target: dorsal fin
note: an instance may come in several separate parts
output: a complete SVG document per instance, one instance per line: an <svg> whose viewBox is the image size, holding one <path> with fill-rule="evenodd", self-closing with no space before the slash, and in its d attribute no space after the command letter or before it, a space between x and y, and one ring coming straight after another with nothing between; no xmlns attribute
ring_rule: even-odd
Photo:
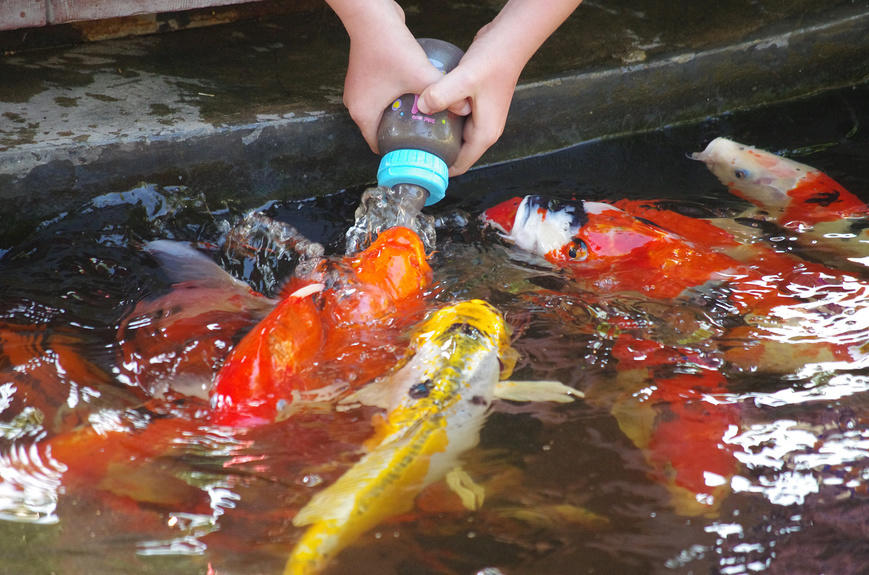
<svg viewBox="0 0 869 575"><path fill-rule="evenodd" d="M153 256L161 265L172 283L194 282L212 287L233 286L237 288L243 288L249 291L250 287L245 283L233 277L216 263L207 256L194 248L189 243L166 240L156 240L144 244L144 250Z"/></svg>

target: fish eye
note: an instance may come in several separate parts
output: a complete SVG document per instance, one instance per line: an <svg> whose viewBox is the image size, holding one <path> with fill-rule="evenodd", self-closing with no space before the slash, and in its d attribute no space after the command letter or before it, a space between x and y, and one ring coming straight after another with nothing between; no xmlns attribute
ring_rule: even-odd
<svg viewBox="0 0 869 575"><path fill-rule="evenodd" d="M428 379L424 381L414 384L409 390L409 396L413 399L421 399L426 397L429 395L432 384L433 383L431 379Z"/></svg>
<svg viewBox="0 0 869 575"><path fill-rule="evenodd" d="M549 211L551 211L555 212L560 210L562 206L562 204L560 200L556 199L550 199L547 206Z"/></svg>
<svg viewBox="0 0 869 575"><path fill-rule="evenodd" d="M748 174L745 170L741 169L737 169L734 171L734 175L736 178L741 180L747 178Z"/></svg>
<svg viewBox="0 0 869 575"><path fill-rule="evenodd" d="M568 255L571 259L575 259L581 261L585 260L588 254L587 250L587 246L584 241L578 238L574 238L572 241L572 244L568 250Z"/></svg>

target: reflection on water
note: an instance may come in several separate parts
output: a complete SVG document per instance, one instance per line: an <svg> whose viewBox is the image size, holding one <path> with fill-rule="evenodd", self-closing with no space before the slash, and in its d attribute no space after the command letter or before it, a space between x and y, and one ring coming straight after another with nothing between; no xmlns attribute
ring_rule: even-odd
<svg viewBox="0 0 869 575"><path fill-rule="evenodd" d="M711 284L674 300L592 288L542 261L510 249L467 217L512 196L537 193L597 200L666 198L668 208L693 217L732 217L745 208L698 165L683 158L721 132L761 144L766 122L782 126L791 113L808 117L804 103L783 110L711 120L704 125L597 144L470 174L436 213L438 250L432 255L438 302L482 297L506 315L520 358L513 376L521 380L557 380L585 392L585 400L566 405L503 402L488 416L478 447L465 454L462 467L487 493L483 507L471 513L437 484L418 497L415 511L383 523L345 550L327 572L408 573L574 573L578 572L857 573L869 560L865 542L869 478L869 271L859 265L824 272L803 266L761 274L754 288L788 296L748 316L732 304L733 287ZM373 429L374 408L336 412L324 405L262 428L234 430L209 424L207 401L171 391L193 382L179 381L206 348L206 376L263 312L254 304L227 302L228 315L207 315L209 303L170 293L173 277L140 248L145 241L168 238L195 242L201 251L268 296L300 261L343 252L344 236L359 194L264 205L255 222L229 210L214 211L195 190L147 185L99 197L45 225L0 258L0 549L7 572L220 573L279 573L300 532L291 519L319 491L332 484L358 460ZM869 141L863 131L850 131L854 102L869 102L866 89L835 94L816 106L832 115L839 105L851 136L800 160L824 169L861 197L869 193ZM763 245L821 267L831 260L766 225L746 230L748 266ZM119 328L136 315L155 339L170 325L190 332L193 343L183 349L121 346ZM813 141L795 140L778 146L806 149ZM789 137L808 138L804 121ZM145 386L132 373L159 378ZM475 192L461 201L463 185ZM122 363L135 355L135 370Z"/></svg>

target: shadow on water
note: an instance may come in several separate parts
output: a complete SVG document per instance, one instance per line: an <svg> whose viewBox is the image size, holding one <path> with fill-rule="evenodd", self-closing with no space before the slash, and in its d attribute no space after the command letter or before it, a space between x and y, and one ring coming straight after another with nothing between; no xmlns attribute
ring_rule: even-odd
<svg viewBox="0 0 869 575"><path fill-rule="evenodd" d="M866 548L869 420L869 375L864 365L779 377L749 372L736 374L723 400L739 409L740 425L726 436L741 466L716 514L688 517L673 512L666 489L650 479L648 463L614 413L625 383L614 376L610 328L626 318L646 322L640 329L663 341L684 337L673 322L691 313L691 330L714 334L723 328L694 308L623 298L595 298L572 286L568 277L538 262L518 259L512 251L480 232L476 216L484 209L510 197L535 193L584 199L661 198L673 209L694 217L731 217L747 207L688 156L719 134L787 155L823 170L861 198L869 199L869 87L863 85L759 110L734 113L694 125L588 143L548 155L477 170L452 182L447 199L432 212L440 221L438 250L432 260L442 299L482 297L499 307L512 325L521 359L515 374L522 379L556 379L587 392L589 400L558 408L510 404L489 417L478 448L467 454L465 466L490 492L480 512L415 514L410 521L383 524L345 551L330 572L444 573L749 573L856 572L869 561ZM289 521L316 486L332 481L358 457L358 447L371 431L369 411L343 416L314 413L264 432L225 434L199 427L167 427L178 436L171 450L107 482L97 477L72 478L39 444L85 424L106 429L133 429L141 423L173 420L147 411L147 394L119 378L117 329L135 304L168 292L171 280L140 247L154 238L190 241L261 292L275 293L297 262L292 257L226 260L222 252L225 235L245 214L209 205L193 182L190 187L142 186L101 196L45 224L0 256L0 345L0 514L0 548L6 573L204 573L210 564L221 573L277 573L299 532ZM262 206L266 216L288 223L332 254L343 253L343 233L350 224L360 189L330 196ZM27 461L38 464L39 473L14 474ZM180 413L208 407L193 400L178 407Z"/></svg>

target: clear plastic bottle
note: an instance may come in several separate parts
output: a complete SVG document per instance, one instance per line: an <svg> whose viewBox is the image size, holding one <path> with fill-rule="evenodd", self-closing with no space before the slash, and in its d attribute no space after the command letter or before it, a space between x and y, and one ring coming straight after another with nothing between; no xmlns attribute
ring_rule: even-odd
<svg viewBox="0 0 869 575"><path fill-rule="evenodd" d="M421 113L417 108L418 94L404 94L385 110L378 131L378 146L383 156L377 173L378 185L390 188L401 185L406 185L407 193L412 194L411 185L425 191L415 191L425 199L424 205L432 205L443 198L448 184L448 166L454 162L461 146L465 117L444 111L431 115ZM445 74L455 68L464 53L460 48L441 40L424 38L418 40L433 65Z"/></svg>

